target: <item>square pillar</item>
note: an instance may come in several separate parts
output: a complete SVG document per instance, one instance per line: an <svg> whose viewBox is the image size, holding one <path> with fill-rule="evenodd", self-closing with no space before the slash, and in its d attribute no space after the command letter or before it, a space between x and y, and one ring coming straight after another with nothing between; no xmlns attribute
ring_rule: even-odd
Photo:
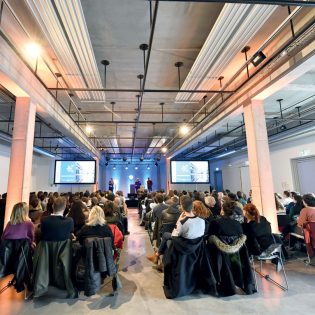
<svg viewBox="0 0 315 315"><path fill-rule="evenodd" d="M247 144L249 164L249 168L252 194L252 202L271 224L273 232L277 232L278 230L277 214L276 210L274 194L273 182L268 139L263 102L260 100L252 100L251 103L243 106L244 112L245 124Z"/></svg>
<svg viewBox="0 0 315 315"><path fill-rule="evenodd" d="M14 125L13 131L11 151L9 172L5 218L5 225L9 221L13 206L19 202L29 202L29 197L31 186L31 179L34 135L36 110L36 105L31 102L29 97L17 97L15 106Z"/></svg>
<svg viewBox="0 0 315 315"><path fill-rule="evenodd" d="M92 189L94 193L95 192L98 190L99 190L99 181L101 178L99 171L100 173L100 166L99 164L100 162L98 158L95 158L96 164L96 170L95 168L96 176L96 180L94 185L92 185Z"/></svg>

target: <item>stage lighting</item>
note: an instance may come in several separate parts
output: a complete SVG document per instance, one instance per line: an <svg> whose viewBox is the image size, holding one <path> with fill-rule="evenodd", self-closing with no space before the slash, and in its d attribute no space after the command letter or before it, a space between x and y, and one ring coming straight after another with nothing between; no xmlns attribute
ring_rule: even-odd
<svg viewBox="0 0 315 315"><path fill-rule="evenodd" d="M127 157L123 157L123 161L126 162L127 161Z"/></svg>
<svg viewBox="0 0 315 315"><path fill-rule="evenodd" d="M166 153L167 152L167 148L166 147L162 147L162 150L161 148L162 153Z"/></svg>
<svg viewBox="0 0 315 315"><path fill-rule="evenodd" d="M265 59L266 59L266 57L262 51L258 51L260 52L257 52L254 56L252 60L252 64L256 67Z"/></svg>
<svg viewBox="0 0 315 315"><path fill-rule="evenodd" d="M142 162L144 161L144 157L143 154L142 154L139 160Z"/></svg>

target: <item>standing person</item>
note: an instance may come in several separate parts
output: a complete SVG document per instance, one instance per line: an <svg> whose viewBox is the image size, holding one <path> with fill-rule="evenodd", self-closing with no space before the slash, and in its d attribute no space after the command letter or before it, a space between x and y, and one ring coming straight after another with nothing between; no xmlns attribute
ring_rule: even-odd
<svg viewBox="0 0 315 315"><path fill-rule="evenodd" d="M137 193L138 191L139 190L141 186L141 182L139 178L137 178L135 182L135 189Z"/></svg>
<svg viewBox="0 0 315 315"><path fill-rule="evenodd" d="M148 177L147 182L147 188L149 192L152 192L152 188L153 184L152 180Z"/></svg>
<svg viewBox="0 0 315 315"><path fill-rule="evenodd" d="M112 177L109 181L109 191L113 192L114 188L114 182Z"/></svg>

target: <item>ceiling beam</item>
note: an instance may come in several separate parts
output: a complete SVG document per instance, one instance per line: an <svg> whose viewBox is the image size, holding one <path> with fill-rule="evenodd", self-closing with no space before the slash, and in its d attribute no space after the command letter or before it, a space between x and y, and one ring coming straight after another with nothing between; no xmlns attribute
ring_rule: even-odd
<svg viewBox="0 0 315 315"><path fill-rule="evenodd" d="M128 121L113 121L97 120L99 121L93 120L87 120L83 121L77 122L79 125L92 124L135 124L135 122L134 120ZM177 120L179 121L138 121L139 124L181 124L192 125L195 123L189 122L184 122Z"/></svg>
<svg viewBox="0 0 315 315"><path fill-rule="evenodd" d="M98 88L58 88L50 87L52 88L48 88L48 90L53 91L57 91L78 92L87 91L91 92L96 91L111 92L142 93L219 93L217 94L226 93L230 94L235 92L234 91L226 90L228 91L222 90L192 90L170 89L120 89Z"/></svg>
<svg viewBox="0 0 315 315"><path fill-rule="evenodd" d="M251 4L270 5L291 6L306 6L315 7L315 1L303 0L298 1L296 0L224 0L226 1L218 0L161 0L159 1L166 2L192 2L190 3L197 2L220 3L230 3L247 4ZM155 0L150 0L153 1L157 1Z"/></svg>

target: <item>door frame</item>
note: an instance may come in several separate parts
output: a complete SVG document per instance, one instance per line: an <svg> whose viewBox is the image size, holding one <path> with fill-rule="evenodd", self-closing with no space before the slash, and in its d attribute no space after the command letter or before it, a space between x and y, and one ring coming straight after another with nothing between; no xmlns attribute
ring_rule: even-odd
<svg viewBox="0 0 315 315"><path fill-rule="evenodd" d="M311 156L299 157L290 159L292 173L293 185L294 191L301 193L301 185L298 173L298 168L297 166L299 162L301 162L309 160L315 160L315 155L309 155Z"/></svg>

